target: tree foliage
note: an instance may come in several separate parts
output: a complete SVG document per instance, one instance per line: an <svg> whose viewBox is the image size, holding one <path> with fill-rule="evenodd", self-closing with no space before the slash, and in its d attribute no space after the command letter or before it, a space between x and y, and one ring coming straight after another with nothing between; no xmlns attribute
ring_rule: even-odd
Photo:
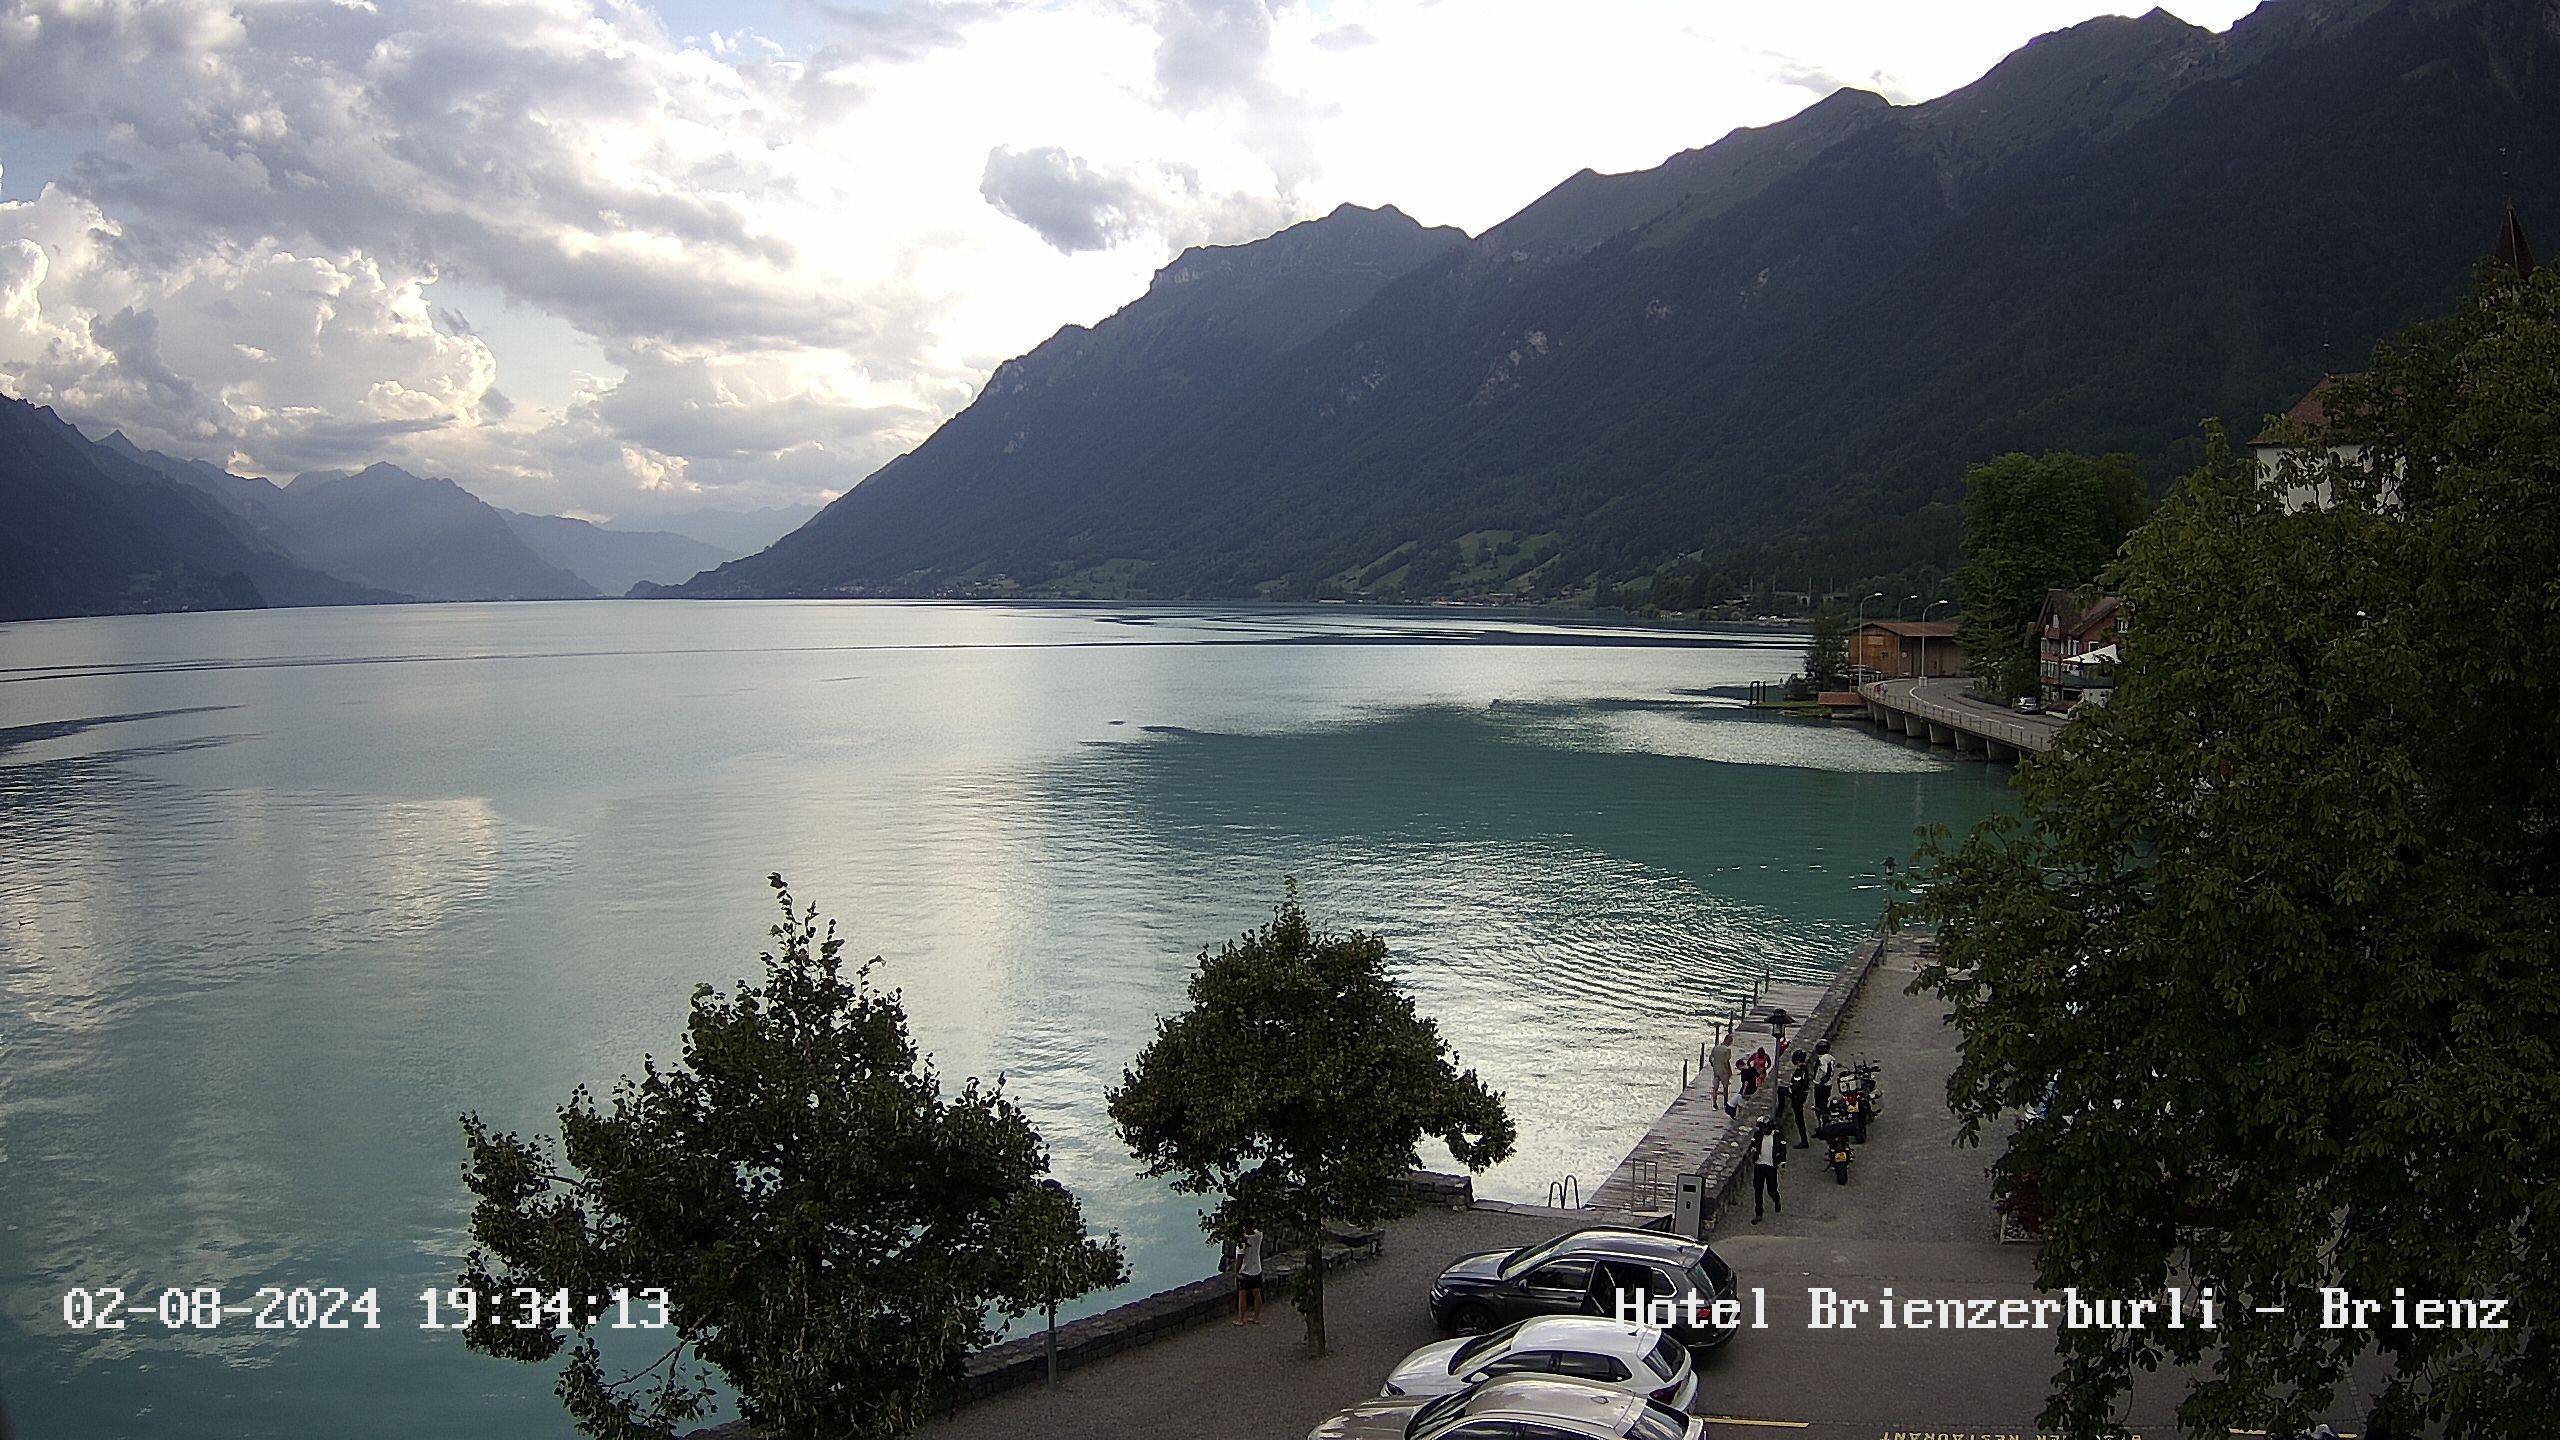
<svg viewBox="0 0 2560 1440"><path fill-rule="evenodd" d="M2078 589L2096 581L2144 514L2145 490L2133 456L2011 453L1968 470L1964 508L1965 563L1958 577L1965 609L1959 634L1973 669L1995 693L2007 696L2029 693L2036 683L2037 657L2033 627L2050 588Z"/></svg>
<svg viewBox="0 0 2560 1440"><path fill-rule="evenodd" d="M1812 617L1809 639L1804 659L1806 677L1816 689L1833 688L1844 682L1849 668L1847 637L1847 617L1837 606L1825 606Z"/></svg>
<svg viewBox="0 0 2560 1440"><path fill-rule="evenodd" d="M926 1415L969 1351L991 1339L986 1309L1042 1306L1105 1274L1076 1223L1024 1228L1034 1211L1050 1211L1042 1140L1013 1103L973 1079L948 1098L909 1035L900 998L869 983L876 960L845 970L835 926L798 907L779 874L770 878L782 911L760 985L696 988L680 1062L621 1080L605 1109L582 1086L559 1111L560 1141L530 1141L464 1116L475 1247L460 1281L479 1297L466 1342L479 1352L535 1363L571 1350L557 1389L582 1432L605 1438L663 1437L703 1413L711 1394L703 1362L719 1370L751 1425L779 1439L904 1436ZM568 1293L582 1321L585 1296L654 1288L666 1291L672 1345L654 1366L611 1379L593 1327L516 1329L517 1289Z"/></svg>
<svg viewBox="0 0 2560 1440"><path fill-rule="evenodd" d="M1014 1194L999 1230L1012 1255L1006 1270L1017 1278L1012 1293L999 1299L999 1307L1011 1318L1037 1310L1045 1319L1048 1378L1054 1384L1057 1372L1056 1313L1059 1306L1079 1296L1125 1283L1129 1277L1125 1254L1116 1232L1101 1239L1090 1238L1079 1202L1056 1180L1046 1180Z"/></svg>
<svg viewBox="0 0 2560 1440"><path fill-rule="evenodd" d="M1418 1164L1417 1146L1426 1135L1441 1139L1460 1163L1479 1171L1509 1156L1517 1135L1499 1097L1457 1058L1387 973L1385 941L1367 933L1318 934L1290 884L1270 924L1203 955L1188 987L1189 1009L1159 1022L1155 1038L1109 1094L1109 1112L1132 1153L1181 1192L1222 1197L1202 1223L1214 1235L1258 1228L1303 1250L1304 1264L1290 1287L1317 1354L1325 1351L1322 1246L1326 1221L1364 1228L1409 1211L1412 1201L1401 1179Z"/></svg>
<svg viewBox="0 0 2560 1440"><path fill-rule="evenodd" d="M2486 277L2457 315L2381 349L2367 378L2339 386L2328 441L2367 445L2362 465L2302 451L2341 491L2335 507L2290 515L2220 442L2133 541L2122 572L2133 634L2112 704L2074 719L2051 754L2022 772L2022 815L1934 853L1921 915L1939 924L1943 960L1920 980L1950 1000L1964 1044L1949 1095L1974 1136L2025 1110L1997 1168L2010 1186L2032 1175L2047 1205L2039 1282L2113 1296L2155 1295L2166 1283L2217 1288L2227 1321L2219 1330L2065 1331L2047 1425L2073 1435L2102 1434L2133 1369L2212 1360L2180 1411L2190 1433L2289 1432L2322 1409L2352 1362L2377 1347L2389 1371L2383 1420L2462 1440L2539 1432L2560 1389L2560 1159L2544 1102L2560 1079L2560 513L2560 271ZM2323 1329L2312 1286L2364 1298L2503 1299L2508 1329ZM2405 511L2382 500L2383 475L2400 477Z"/></svg>

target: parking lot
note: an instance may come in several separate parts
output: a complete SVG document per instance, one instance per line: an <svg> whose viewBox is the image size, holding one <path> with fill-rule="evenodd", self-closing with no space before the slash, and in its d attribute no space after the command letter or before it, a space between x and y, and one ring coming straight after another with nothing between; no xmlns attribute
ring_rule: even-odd
<svg viewBox="0 0 2560 1440"><path fill-rule="evenodd" d="M1879 970L1850 1017L1838 1050L1885 1064L1885 1108L1845 1187L1807 1153L1785 1171L1786 1210L1755 1226L1745 1213L1710 1241L1737 1270L1746 1293L1765 1291L1767 1329L1748 1329L1702 1360L1699 1407L1719 1436L1803 1436L1810 1440L1978 1440L2031 1436L2054 1363L2050 1331L1880 1328L1871 1308L1854 1328L1809 1328L1817 1287L1843 1298L1949 1301L2034 1299L2032 1246L1996 1243L1982 1170L1987 1153L1958 1149L1941 1097L1954 1052L1933 999L1901 994L1908 974ZM1410 1350L1438 1338L1425 1309L1431 1280L1448 1261L1471 1251L1517 1246L1595 1220L1589 1216L1437 1210L1394 1226L1381 1258L1334 1276L1328 1308L1332 1353L1319 1361L1305 1356L1298 1314L1282 1302L1260 1327L1206 1326L1065 1375L1056 1390L1026 1389L984 1401L922 1432L939 1440L1192 1440L1296 1440L1333 1411L1375 1393L1383 1375ZM2169 1438L2181 1377L2147 1376L2123 1416L2138 1436ZM2349 1394L2329 1418L2343 1433L2356 1431L2368 1396Z"/></svg>

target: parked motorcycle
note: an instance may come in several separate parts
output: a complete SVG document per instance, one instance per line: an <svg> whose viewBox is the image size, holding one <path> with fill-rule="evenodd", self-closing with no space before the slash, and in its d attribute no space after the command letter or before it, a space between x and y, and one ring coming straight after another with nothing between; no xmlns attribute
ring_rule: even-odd
<svg viewBox="0 0 2560 1440"><path fill-rule="evenodd" d="M1871 1061L1860 1061L1849 1068L1834 1102L1846 1107L1846 1118L1853 1124L1855 1140L1865 1143L1869 1126L1880 1110L1880 1065Z"/></svg>
<svg viewBox="0 0 2560 1440"><path fill-rule="evenodd" d="M1823 1142L1828 1155L1828 1160L1838 1183L1845 1186L1852 1155L1852 1140L1859 1128L1857 1121L1851 1118L1845 1097L1835 1096L1830 1103L1823 1123L1815 1129L1813 1137Z"/></svg>

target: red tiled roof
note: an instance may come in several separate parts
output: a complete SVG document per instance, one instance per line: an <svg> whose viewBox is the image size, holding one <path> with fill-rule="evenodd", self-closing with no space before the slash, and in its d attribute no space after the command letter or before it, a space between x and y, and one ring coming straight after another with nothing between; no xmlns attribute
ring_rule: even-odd
<svg viewBox="0 0 2560 1440"><path fill-rule="evenodd" d="M1959 627L1958 622L1947 621L1925 622L1909 622L1894 620L1867 620L1858 625L1857 630L1878 630L1908 639L1921 638L1948 638L1957 634Z"/></svg>
<svg viewBox="0 0 2560 1440"><path fill-rule="evenodd" d="M2099 599L2087 612L2068 624L2066 633L2075 638L2086 637L2105 623L2113 619L2119 609L2120 599L2112 594Z"/></svg>
<svg viewBox="0 0 2560 1440"><path fill-rule="evenodd" d="M2316 431L2324 427L2328 420L2324 397L2337 377L2324 375L2313 388L2292 406L2280 419L2306 431ZM2279 433L2279 424L2270 424L2248 443L2252 446L2279 446L2289 443L2287 437Z"/></svg>

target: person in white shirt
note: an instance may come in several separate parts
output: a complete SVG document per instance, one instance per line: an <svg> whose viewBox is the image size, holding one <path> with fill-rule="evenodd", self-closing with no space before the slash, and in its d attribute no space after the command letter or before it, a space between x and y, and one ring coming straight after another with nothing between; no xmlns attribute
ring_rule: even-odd
<svg viewBox="0 0 2560 1440"><path fill-rule="evenodd" d="M1754 1147L1754 1223L1760 1223L1763 1217L1763 1201L1783 1214L1783 1206L1779 1191L1778 1171L1786 1146L1772 1121L1763 1120L1756 1127Z"/></svg>
<svg viewBox="0 0 2560 1440"><path fill-rule="evenodd" d="M1816 1044L1813 1081L1815 1102L1814 1111L1817 1118L1828 1119L1828 1108L1836 1077L1837 1059L1831 1054L1828 1039Z"/></svg>
<svg viewBox="0 0 2560 1440"><path fill-rule="evenodd" d="M1714 1043L1708 1054L1708 1070L1712 1080L1711 1101L1720 1108L1725 1107L1730 1099L1734 1074L1734 1056L1727 1032L1719 1025Z"/></svg>
<svg viewBox="0 0 2560 1440"><path fill-rule="evenodd" d="M1239 1242L1237 1264L1237 1311L1233 1325L1260 1324L1264 1280L1263 1233L1257 1228L1246 1231Z"/></svg>

